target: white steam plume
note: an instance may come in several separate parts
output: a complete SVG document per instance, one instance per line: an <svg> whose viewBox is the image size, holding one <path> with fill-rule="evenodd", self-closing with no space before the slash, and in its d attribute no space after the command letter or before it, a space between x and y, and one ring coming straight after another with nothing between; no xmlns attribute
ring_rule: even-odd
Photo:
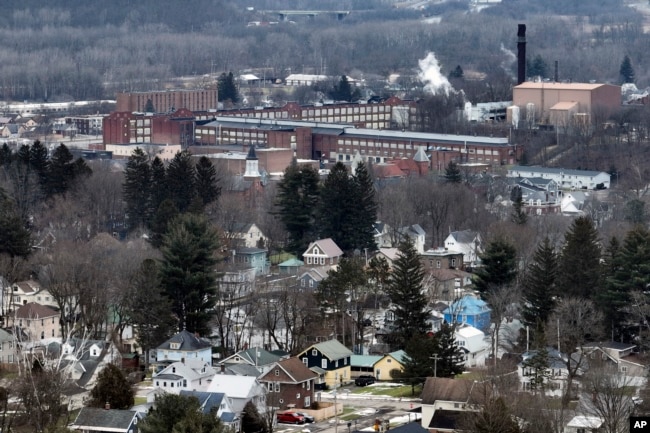
<svg viewBox="0 0 650 433"><path fill-rule="evenodd" d="M456 93L456 91L445 76L440 73L440 66L433 52L429 52L426 57L418 61L420 70L418 76L421 81L425 83L424 90L430 92L434 95L439 94L449 95L451 93Z"/></svg>
<svg viewBox="0 0 650 433"><path fill-rule="evenodd" d="M517 57L513 51L506 48L502 43L500 47L500 51L505 54L506 58L504 60L501 64L501 68L511 77L515 77L512 68L512 64L517 61Z"/></svg>

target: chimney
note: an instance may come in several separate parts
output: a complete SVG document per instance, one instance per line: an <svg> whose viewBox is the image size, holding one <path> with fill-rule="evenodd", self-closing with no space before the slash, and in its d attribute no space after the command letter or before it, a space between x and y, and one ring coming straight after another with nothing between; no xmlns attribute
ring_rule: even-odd
<svg viewBox="0 0 650 433"><path fill-rule="evenodd" d="M526 24L518 24L517 43L518 55L517 53L518 65L518 78L517 85L522 84L526 79L526 40L525 36L526 30Z"/></svg>
<svg viewBox="0 0 650 433"><path fill-rule="evenodd" d="M104 408L106 410L110 410L110 403L108 402L106 402Z"/></svg>

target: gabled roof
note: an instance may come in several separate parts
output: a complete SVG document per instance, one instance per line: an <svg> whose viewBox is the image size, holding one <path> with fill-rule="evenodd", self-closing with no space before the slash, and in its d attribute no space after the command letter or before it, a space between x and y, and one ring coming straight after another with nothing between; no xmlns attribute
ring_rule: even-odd
<svg viewBox="0 0 650 433"><path fill-rule="evenodd" d="M451 232L450 235L451 236L456 240L456 242L468 244L474 242L477 236L477 233L473 231L468 229L469 230L457 231Z"/></svg>
<svg viewBox="0 0 650 433"><path fill-rule="evenodd" d="M383 358L381 355L356 355L352 354L350 362L350 365L356 367L372 367L379 361Z"/></svg>
<svg viewBox="0 0 650 433"><path fill-rule="evenodd" d="M237 376L220 374L216 374L208 387L208 392L221 392L226 394L229 398L244 399L250 397L256 385L259 385L256 377L246 376Z"/></svg>
<svg viewBox="0 0 650 433"><path fill-rule="evenodd" d="M606 173L602 171L582 170L569 169L561 168L550 167L532 166L514 166L508 170L508 173L523 172L541 173L550 174L559 174L581 176L596 176L602 173Z"/></svg>
<svg viewBox="0 0 650 433"><path fill-rule="evenodd" d="M181 390L179 395L183 396L194 397L198 399L203 413L208 414L214 408L218 409L225 397L225 393L209 392L202 392L185 390Z"/></svg>
<svg viewBox="0 0 650 433"><path fill-rule="evenodd" d="M291 258L279 264L278 263L278 267L299 267L304 265L304 262L296 258Z"/></svg>
<svg viewBox="0 0 650 433"><path fill-rule="evenodd" d="M422 404L432 405L437 401L462 402L471 403L475 403L480 394L479 389L482 383L469 380L445 378L428 377L425 382L421 396Z"/></svg>
<svg viewBox="0 0 650 433"><path fill-rule="evenodd" d="M32 302L24 305L20 307L16 310L15 317L22 319L32 319L30 320L48 318L56 316L60 316L58 312L51 308L37 303Z"/></svg>
<svg viewBox="0 0 650 433"><path fill-rule="evenodd" d="M108 431L122 432L123 430L125 433L137 415L137 411L127 410L119 410L111 409L109 410L98 408L83 407L72 425L83 427L90 427L89 430L97 430L102 431L104 427Z"/></svg>
<svg viewBox="0 0 650 433"><path fill-rule="evenodd" d="M300 275L299 279L301 279L305 277L305 276L309 276L314 281L318 282L322 281L325 277L320 271L314 268L313 268L309 270Z"/></svg>
<svg viewBox="0 0 650 433"><path fill-rule="evenodd" d="M211 344L207 341L186 330L183 330L172 337L156 348L159 349L173 350L186 351L195 351L203 349L210 348ZM180 343L180 349L171 349L170 346L171 343Z"/></svg>
<svg viewBox="0 0 650 433"><path fill-rule="evenodd" d="M314 246L318 246L321 251L328 257L335 257L342 256L343 252L336 244L331 238L317 240L309 244L308 248L303 255L309 254L309 252Z"/></svg>
<svg viewBox="0 0 650 433"><path fill-rule="evenodd" d="M251 247L242 247L236 249L236 254L238 255L242 255L244 254L249 255L260 254L264 254L268 251L267 250L259 248Z"/></svg>
<svg viewBox="0 0 650 433"><path fill-rule="evenodd" d="M311 370L297 357L292 357L278 362L263 376L262 381L264 377L275 377L274 371L277 367L282 370L292 379L294 383L302 383L316 378L319 376Z"/></svg>
<svg viewBox="0 0 650 433"><path fill-rule="evenodd" d="M235 357L238 357L250 364L259 366L262 365L268 365L278 361L287 356L273 353L260 348L248 348L250 349L243 350L236 353L223 360L222 363L232 362Z"/></svg>
<svg viewBox="0 0 650 433"><path fill-rule="evenodd" d="M427 164L430 160L428 156L426 154L425 150L423 146L419 146L417 151L413 158L414 161L419 162L427 162Z"/></svg>
<svg viewBox="0 0 650 433"><path fill-rule="evenodd" d="M337 340L334 339L323 342L321 342L311 346L307 349L300 353L302 354L314 348L318 350L322 354L330 360L333 361L345 358L350 356L354 353L345 346Z"/></svg>
<svg viewBox="0 0 650 433"><path fill-rule="evenodd" d="M400 363L403 363L407 354L404 350L396 350L398 351L391 352L384 356L390 356Z"/></svg>
<svg viewBox="0 0 650 433"><path fill-rule="evenodd" d="M15 283L14 286L17 286L22 292L26 294L35 293L41 290L39 283L33 280L25 280L27 281L23 281Z"/></svg>
<svg viewBox="0 0 650 433"><path fill-rule="evenodd" d="M252 223L235 222L231 224L231 232L234 233L244 233L248 231L253 225L253 223Z"/></svg>
<svg viewBox="0 0 650 433"><path fill-rule="evenodd" d="M605 349L609 349L619 351L634 349L636 346L635 344L618 342L612 341L605 342L600 342L588 343L583 346L586 347L600 347Z"/></svg>

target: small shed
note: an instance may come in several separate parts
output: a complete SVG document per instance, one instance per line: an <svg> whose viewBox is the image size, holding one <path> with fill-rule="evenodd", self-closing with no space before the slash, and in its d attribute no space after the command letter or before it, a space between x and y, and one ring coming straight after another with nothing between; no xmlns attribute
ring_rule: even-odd
<svg viewBox="0 0 650 433"><path fill-rule="evenodd" d="M304 262L296 258L291 258L279 264L278 265L280 275L297 275L303 265L304 267Z"/></svg>

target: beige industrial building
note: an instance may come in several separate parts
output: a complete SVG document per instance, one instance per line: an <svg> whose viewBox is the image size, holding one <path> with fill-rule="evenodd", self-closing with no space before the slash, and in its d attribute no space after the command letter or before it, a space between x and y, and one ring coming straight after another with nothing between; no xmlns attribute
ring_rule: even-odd
<svg viewBox="0 0 650 433"><path fill-rule="evenodd" d="M508 120L515 125L525 122L538 125L551 125L565 127L576 122L591 123L591 118L595 113L607 117L621 108L621 86L607 84L542 82L525 82L513 87L513 105L508 111Z"/></svg>

